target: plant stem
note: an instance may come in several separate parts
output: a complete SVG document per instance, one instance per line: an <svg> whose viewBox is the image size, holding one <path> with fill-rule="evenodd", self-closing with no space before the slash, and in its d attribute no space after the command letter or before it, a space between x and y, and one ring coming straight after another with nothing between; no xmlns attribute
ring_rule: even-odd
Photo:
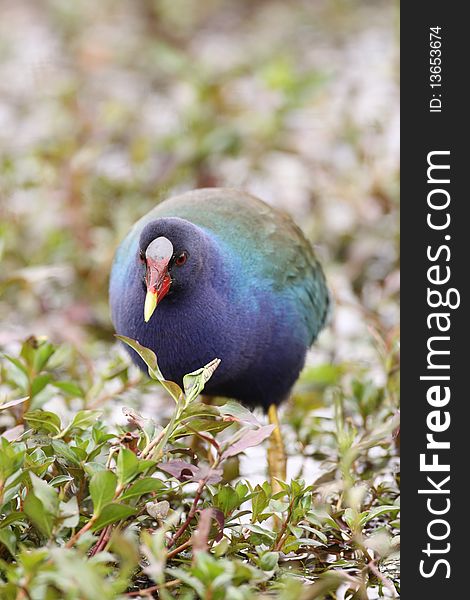
<svg viewBox="0 0 470 600"><path fill-rule="evenodd" d="M98 540L91 550L89 555L94 556L103 550L106 546L109 541L110 537L110 533L112 530L112 525L108 525L108 526L104 528L101 532Z"/></svg>
<svg viewBox="0 0 470 600"><path fill-rule="evenodd" d="M367 564L367 567L383 584L392 593L393 597L397 597L397 593L395 588L388 578L383 575L379 570L375 564L374 559Z"/></svg>
<svg viewBox="0 0 470 600"><path fill-rule="evenodd" d="M28 600L32 600L31 596L26 586L29 585L29 579L31 578L28 578L28 582L23 586L19 588L16 596L16 600L21 600L26 597Z"/></svg>
<svg viewBox="0 0 470 600"><path fill-rule="evenodd" d="M96 516L92 516L92 518L73 536L70 539L65 546L67 548L71 548L81 536L89 530L93 525L96 520Z"/></svg>
<svg viewBox="0 0 470 600"><path fill-rule="evenodd" d="M193 503L188 513L187 517L185 521L180 527L174 535L169 543L168 548L170 548L174 546L177 540L181 537L188 527L191 521L195 515L197 510L197 506L201 497L202 493L207 481L207 477L206 479L201 480L197 489Z"/></svg>
<svg viewBox="0 0 470 600"><path fill-rule="evenodd" d="M151 452L154 448L161 440L165 434L166 430L166 428L165 428L143 449L140 455L140 458L143 459L151 453Z"/></svg>
<svg viewBox="0 0 470 600"><path fill-rule="evenodd" d="M132 597L136 596L149 595L154 592L158 592L161 588L168 588L172 587L181 583L181 580L175 579L160 585L156 585L136 591L132 592L126 592L126 596Z"/></svg>
<svg viewBox="0 0 470 600"><path fill-rule="evenodd" d="M295 499L293 498L289 505L287 514L285 519L282 524L281 528L278 534L274 547L274 551L280 551L285 540L286 535L286 531L291 518L292 517L293 505Z"/></svg>
<svg viewBox="0 0 470 600"><path fill-rule="evenodd" d="M184 550L192 545L192 540L190 539L173 550L167 554L167 559L171 559L172 558Z"/></svg>

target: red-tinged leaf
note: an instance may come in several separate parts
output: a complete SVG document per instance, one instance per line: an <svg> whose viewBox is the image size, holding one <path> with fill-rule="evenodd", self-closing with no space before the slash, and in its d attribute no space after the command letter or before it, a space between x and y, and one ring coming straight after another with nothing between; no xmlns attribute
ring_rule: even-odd
<svg viewBox="0 0 470 600"><path fill-rule="evenodd" d="M196 530L193 536L193 550L194 554L208 550L211 525L212 518L217 523L217 534L214 539L218 543L223 537L223 531L225 523L224 515L221 510L213 508L204 508L200 513L199 522Z"/></svg>
<svg viewBox="0 0 470 600"><path fill-rule="evenodd" d="M128 422L132 425L134 425L139 429L143 431L149 426L153 429L157 426L156 422L152 419L143 417L133 409L129 407L123 407L122 410L123 415L127 418Z"/></svg>
<svg viewBox="0 0 470 600"><path fill-rule="evenodd" d="M23 403L29 399L29 396L27 396L22 398L9 401L0 405L0 410L3 410L17 405Z"/></svg>
<svg viewBox="0 0 470 600"><path fill-rule="evenodd" d="M185 461L179 460L175 460L164 463L159 465L160 470L162 470L168 473L176 478L180 481L187 481L192 480L196 471L197 467Z"/></svg>
<svg viewBox="0 0 470 600"><path fill-rule="evenodd" d="M24 425L18 425L14 427L7 430L1 434L0 433L0 437L2 437L11 442L15 441L19 439L20 439L23 434L25 429Z"/></svg>
<svg viewBox="0 0 470 600"><path fill-rule="evenodd" d="M225 524L225 518L224 514L220 509L212 508L212 517L214 518L218 525L219 531L216 537L215 536L215 541L218 542L223 538L223 532Z"/></svg>
<svg viewBox="0 0 470 600"><path fill-rule="evenodd" d="M191 481L195 482L203 480L211 484L220 482L222 478L222 469L213 469L207 465L203 464L199 466L193 465L185 461L179 460L174 460L159 465L159 468L173 476L182 482L186 482Z"/></svg>
<svg viewBox="0 0 470 600"><path fill-rule="evenodd" d="M275 427L274 425L267 425L255 430L247 430L240 439L225 450L222 455L222 459L225 459L229 457L234 456L244 451L249 447L257 446L270 436Z"/></svg>
<svg viewBox="0 0 470 600"><path fill-rule="evenodd" d="M223 469L215 469L206 464L200 463L198 467L197 466L198 471L195 475L195 481L205 480L209 484L213 484L218 483L221 481L223 474Z"/></svg>
<svg viewBox="0 0 470 600"><path fill-rule="evenodd" d="M192 427L187 427L188 431L189 431L200 438L205 440L219 450L219 445L215 438L211 434L209 429L206 424L205 430L197 427L197 420L195 420L196 428ZM213 423L217 425L223 425L219 430L219 432L231 424L222 423L214 421ZM217 432L217 428L215 427L215 428Z"/></svg>
<svg viewBox="0 0 470 600"><path fill-rule="evenodd" d="M193 554L196 555L201 552L206 552L209 548L209 538L212 516L212 508L207 508L200 511L199 521L196 529L192 537L192 546Z"/></svg>

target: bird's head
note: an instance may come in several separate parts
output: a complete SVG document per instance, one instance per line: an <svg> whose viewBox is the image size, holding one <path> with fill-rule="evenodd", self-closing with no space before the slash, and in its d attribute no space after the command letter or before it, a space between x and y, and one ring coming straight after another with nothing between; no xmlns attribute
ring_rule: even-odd
<svg viewBox="0 0 470 600"><path fill-rule="evenodd" d="M139 244L138 259L142 264L144 284L146 288L146 294L144 308L144 317L145 323L149 321L157 306L168 293L173 296L185 294L198 284L200 273L205 261L207 244L205 236L201 229L186 220L178 218L161 218L147 224L140 234Z"/></svg>

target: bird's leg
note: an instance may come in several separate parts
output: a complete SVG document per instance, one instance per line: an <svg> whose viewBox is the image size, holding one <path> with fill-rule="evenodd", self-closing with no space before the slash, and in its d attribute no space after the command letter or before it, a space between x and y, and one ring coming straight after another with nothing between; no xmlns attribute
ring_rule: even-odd
<svg viewBox="0 0 470 600"><path fill-rule="evenodd" d="M268 416L270 424L274 425L275 427L271 435L268 450L268 467L273 493L281 492L281 488L276 479L284 481L286 480L286 465L287 461L284 444L279 421L277 407L275 404L271 404L268 410Z"/></svg>

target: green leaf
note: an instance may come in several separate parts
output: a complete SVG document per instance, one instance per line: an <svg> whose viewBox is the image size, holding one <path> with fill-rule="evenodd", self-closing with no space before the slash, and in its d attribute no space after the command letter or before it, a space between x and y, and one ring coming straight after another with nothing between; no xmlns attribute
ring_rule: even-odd
<svg viewBox="0 0 470 600"><path fill-rule="evenodd" d="M303 372L301 376L300 382L303 383L307 382L312 384L317 387L324 386L331 386L337 384L341 376L346 370L346 366L342 364L333 364L328 363L320 365L314 367L310 367Z"/></svg>
<svg viewBox="0 0 470 600"><path fill-rule="evenodd" d="M120 500L127 500L131 498L140 497L144 495L152 492L156 492L160 491L165 488L164 483L160 480L156 478L152 477L148 477L141 479L132 484L126 492L120 496Z"/></svg>
<svg viewBox="0 0 470 600"><path fill-rule="evenodd" d="M28 371L31 371L33 368L34 359L36 350L38 346L38 340L33 336L31 336L23 343L21 348L20 355L28 367Z"/></svg>
<svg viewBox="0 0 470 600"><path fill-rule="evenodd" d="M108 470L95 472L90 481L89 488L94 510L94 516L96 517L101 514L104 507L112 502L116 490L117 478L115 474Z"/></svg>
<svg viewBox="0 0 470 600"><path fill-rule="evenodd" d="M51 547L48 551L46 564L40 566L38 577L34 579L30 587L41 590L47 588L43 595L34 595L34 599L49 600L56 599L79 600L110 600L118 597L123 598L122 594L111 594L111 582L106 577L105 568L101 560L106 557L108 561L112 560L109 553L103 552L94 557L86 558L80 553L61 547ZM37 578L41 583L35 583ZM45 580L44 585L41 580Z"/></svg>
<svg viewBox="0 0 470 600"><path fill-rule="evenodd" d="M320 539L322 543L326 545L328 540L327 536L322 532L317 529L311 527L306 525L300 525L298 527L304 530L314 534L315 535Z"/></svg>
<svg viewBox="0 0 470 600"><path fill-rule="evenodd" d="M223 413L219 409L219 407L204 403L199 400L196 400L190 404L185 407L181 414L181 421L198 417L204 418L211 417L220 417Z"/></svg>
<svg viewBox="0 0 470 600"><path fill-rule="evenodd" d="M30 574L37 572L39 567L47 560L49 552L49 548L26 549L26 548L20 551L18 558L18 562L20 562L24 568L25 571Z"/></svg>
<svg viewBox="0 0 470 600"><path fill-rule="evenodd" d="M217 578L218 580L220 576L228 575L225 565L207 552L199 552L195 559L195 563L192 569L193 574L201 581L202 581L208 585L213 584L215 588Z"/></svg>
<svg viewBox="0 0 470 600"><path fill-rule="evenodd" d="M362 527L368 522L374 518L384 514L400 511L400 507L396 505L384 505L375 507L368 511L362 514L359 522Z"/></svg>
<svg viewBox="0 0 470 600"><path fill-rule="evenodd" d="M251 411L239 403L235 401L229 400L223 405L219 407L220 414L224 416L232 417L236 421L254 425L259 428L261 425L259 421Z"/></svg>
<svg viewBox="0 0 470 600"><path fill-rule="evenodd" d="M231 422L212 419L199 419L191 419L189 422L178 427L174 434L173 439L177 439L183 437L199 432L206 432L214 434L224 430L232 424Z"/></svg>
<svg viewBox="0 0 470 600"><path fill-rule="evenodd" d="M51 536L54 519L53 515L46 511L41 501L30 491L27 495L24 502L23 509L26 514L34 525L45 537L50 538Z"/></svg>
<svg viewBox="0 0 470 600"><path fill-rule="evenodd" d="M151 350L143 346L138 342L129 337L120 335L116 335L116 338L123 342L132 348L142 359L146 364L148 368L156 374L163 379L163 376L158 366L156 354Z"/></svg>
<svg viewBox="0 0 470 600"><path fill-rule="evenodd" d="M3 545L8 551L15 560L17 551L17 538L15 534L10 527L6 527L0 530L0 545Z"/></svg>
<svg viewBox="0 0 470 600"><path fill-rule="evenodd" d="M247 485L240 481L235 487L235 490L237 494L240 501L244 501L245 500L248 493L248 489L249 489Z"/></svg>
<svg viewBox="0 0 470 600"><path fill-rule="evenodd" d="M5 518L0 521L0 529L1 529L11 524L21 522L25 520L27 516L23 513L18 511L13 511L15 512L10 512Z"/></svg>
<svg viewBox="0 0 470 600"><path fill-rule="evenodd" d="M252 543L256 545L263 544L271 545L276 539L276 533L271 530L256 524L251 523L244 526L252 532Z"/></svg>
<svg viewBox="0 0 470 600"><path fill-rule="evenodd" d="M77 383L69 381L56 381L51 384L57 388L64 392L68 395L72 397L83 398L84 394L83 390ZM76 416L81 412L94 412L92 411L79 411Z"/></svg>
<svg viewBox="0 0 470 600"><path fill-rule="evenodd" d="M118 455L117 462L117 475L119 484L122 486L130 482L138 474L139 466L139 461L135 454L130 450L126 448L121 448Z"/></svg>
<svg viewBox="0 0 470 600"><path fill-rule="evenodd" d="M279 554L276 552L264 552L260 558L259 562L259 566L262 570L267 571L272 571L277 568L279 558Z"/></svg>
<svg viewBox="0 0 470 600"><path fill-rule="evenodd" d="M157 464L154 460L146 459L139 459L138 464L138 474L142 473L146 471L151 467Z"/></svg>
<svg viewBox="0 0 470 600"><path fill-rule="evenodd" d="M26 376L27 379L29 379L29 374L27 369L23 363L18 359L14 357L4 354L3 356L17 368L22 374Z"/></svg>
<svg viewBox="0 0 470 600"><path fill-rule="evenodd" d="M72 447L61 440L52 440L52 446L56 454L63 458L65 458L67 462L71 463L75 466L80 466L80 461L74 452Z"/></svg>
<svg viewBox="0 0 470 600"><path fill-rule="evenodd" d="M106 467L103 463L95 461L90 461L86 463L85 463L83 467L86 473L91 477L96 473L107 470L106 469Z"/></svg>
<svg viewBox="0 0 470 600"><path fill-rule="evenodd" d="M34 494L41 502L44 508L44 510L54 515L56 514L58 508L59 502L57 491L45 481L37 476L32 472L30 472L30 478Z"/></svg>
<svg viewBox="0 0 470 600"><path fill-rule="evenodd" d="M48 484L54 487L58 486L62 484L73 480L73 477L69 475L60 475L58 476L53 478Z"/></svg>
<svg viewBox="0 0 470 600"><path fill-rule="evenodd" d="M302 547L319 547L324 545L320 542L310 538L295 538L297 539L287 538L285 546L284 544L283 551L286 553L292 551L296 551Z"/></svg>
<svg viewBox="0 0 470 600"><path fill-rule="evenodd" d="M181 568L172 568L168 569L168 573L174 578L178 578L185 584L189 587L193 588L197 594L199 598L207 598L207 594L205 592L205 587L203 583L196 577L195 577L188 572Z"/></svg>
<svg viewBox="0 0 470 600"><path fill-rule="evenodd" d="M58 434L61 429L61 425L60 418L54 413L40 409L27 412L25 415L25 419L31 427L37 431L43 430L53 434Z"/></svg>
<svg viewBox="0 0 470 600"><path fill-rule="evenodd" d="M289 506L289 503L284 501L279 500L271 499L268 504L269 508L269 512L276 513L281 513L286 512Z"/></svg>
<svg viewBox="0 0 470 600"><path fill-rule="evenodd" d="M220 489L214 497L214 502L215 506L221 509L225 515L229 514L236 508L240 505L240 499L237 493L234 489L229 486L225 486Z"/></svg>
<svg viewBox="0 0 470 600"><path fill-rule="evenodd" d="M140 343L125 336L116 335L117 338L132 348L142 359L146 364L148 368L149 376L153 379L157 380L170 394L176 402L182 396L183 392L179 386L176 383L166 380L158 367L157 358L154 352L149 349L144 347Z"/></svg>
<svg viewBox="0 0 470 600"><path fill-rule="evenodd" d="M126 518L136 513L136 509L124 504L112 503L106 505L102 510L98 518L92 527L92 531L97 531L108 525Z"/></svg>
<svg viewBox="0 0 470 600"><path fill-rule="evenodd" d="M220 359L216 358L203 367L195 371L184 376L183 380L183 384L188 404L197 398L197 397L202 391L214 372L220 364Z"/></svg>
<svg viewBox="0 0 470 600"><path fill-rule="evenodd" d="M5 382L8 381L17 388L19 394L24 395L28 393L30 378L26 365L24 365L22 361L9 356L3 355L11 364L12 368L6 365L4 370Z"/></svg>
<svg viewBox="0 0 470 600"><path fill-rule="evenodd" d="M52 344L45 340L41 340L37 349L36 349L33 361L33 368L36 373L40 373L44 369L52 355L54 354L55 350Z"/></svg>
<svg viewBox="0 0 470 600"><path fill-rule="evenodd" d="M258 517L264 510L267 506L269 500L265 492L261 486L257 485L254 490L254 493L252 499L252 522L255 522L258 518Z"/></svg>
<svg viewBox="0 0 470 600"><path fill-rule="evenodd" d="M224 555L228 550L230 546L230 542L227 538L223 538L217 545L213 546L213 550L215 557L219 558L220 557Z"/></svg>
<svg viewBox="0 0 470 600"><path fill-rule="evenodd" d="M60 502L60 512L59 516L62 521L62 527L73 528L77 527L79 520L79 510L77 498L76 496L72 496L67 502Z"/></svg>
<svg viewBox="0 0 470 600"><path fill-rule="evenodd" d="M342 517L344 521L350 528L352 530L356 529L356 528L359 523L359 516L357 512L357 511L351 508L346 508L344 512Z"/></svg>
<svg viewBox="0 0 470 600"><path fill-rule="evenodd" d="M52 375L48 373L44 373L35 377L31 385L31 397L33 397L40 393L48 384L52 379Z"/></svg>
<svg viewBox="0 0 470 600"><path fill-rule="evenodd" d="M296 497L303 496L306 492L304 480L297 480L293 479L291 482L291 490L292 496Z"/></svg>
<svg viewBox="0 0 470 600"><path fill-rule="evenodd" d="M102 411L100 410L79 410L76 414L68 427L69 431L75 428L78 429L85 430L91 427L100 415L101 415Z"/></svg>

